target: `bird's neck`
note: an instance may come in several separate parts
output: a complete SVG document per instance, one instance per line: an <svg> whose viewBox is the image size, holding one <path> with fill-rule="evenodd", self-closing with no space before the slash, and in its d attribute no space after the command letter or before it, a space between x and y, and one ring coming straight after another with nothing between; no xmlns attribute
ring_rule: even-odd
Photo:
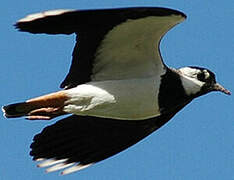
<svg viewBox="0 0 234 180"><path fill-rule="evenodd" d="M166 109L170 109L178 105L188 101L191 101L192 99L191 97L187 95L185 89L184 89L182 81L179 74L178 73L175 69L172 69L168 68L165 74L161 76L161 81L159 93L158 97L159 107L161 112L165 111Z"/></svg>

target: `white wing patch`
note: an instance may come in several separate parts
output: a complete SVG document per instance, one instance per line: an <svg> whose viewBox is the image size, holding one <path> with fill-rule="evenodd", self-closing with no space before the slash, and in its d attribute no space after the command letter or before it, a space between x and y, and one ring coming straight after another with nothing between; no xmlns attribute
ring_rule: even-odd
<svg viewBox="0 0 234 180"><path fill-rule="evenodd" d="M44 161L37 165L39 167L46 167L54 165L60 163L62 163L68 160L66 159L57 160L55 159L50 159L46 160L42 160Z"/></svg>
<svg viewBox="0 0 234 180"><path fill-rule="evenodd" d="M99 80L118 79L139 78L143 78L161 74L163 73L164 65L161 59L159 48L159 44L162 37L167 31L175 25L184 20L184 17L177 15L173 15L169 16L151 16L134 20L129 20L115 27L110 31L106 35L98 49L96 54L96 58L94 62L92 81Z"/></svg>
<svg viewBox="0 0 234 180"><path fill-rule="evenodd" d="M66 169L60 174L62 175L66 175L74 172L79 171L88 167L94 164L95 163L92 163L84 165L79 164Z"/></svg>
<svg viewBox="0 0 234 180"><path fill-rule="evenodd" d="M59 9L57 10L53 10L41 12L39 13L31 14L27 16L26 17L19 20L18 23L21 22L28 22L38 19L43 18L47 16L51 16L60 15L66 12L71 12L75 10L63 9Z"/></svg>
<svg viewBox="0 0 234 180"><path fill-rule="evenodd" d="M53 166L46 169L46 171L47 173L57 171L63 169L64 169L71 166L75 164L76 163L67 163L69 164L65 163L60 163L58 164L57 164Z"/></svg>
<svg viewBox="0 0 234 180"><path fill-rule="evenodd" d="M90 166L94 164L95 163L92 163L84 165L77 163L73 162L71 163L67 163L65 162L69 159L62 159L58 160L54 159L43 159L41 163L37 165L37 167L43 168L47 167L46 172L48 173L56 171L63 169L66 169L61 172L61 175L65 175L68 174L81 170Z"/></svg>

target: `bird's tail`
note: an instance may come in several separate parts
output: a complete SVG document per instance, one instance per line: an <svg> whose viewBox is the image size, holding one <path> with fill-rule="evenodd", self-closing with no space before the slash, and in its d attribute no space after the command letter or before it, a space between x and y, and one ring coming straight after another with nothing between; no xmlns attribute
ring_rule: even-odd
<svg viewBox="0 0 234 180"><path fill-rule="evenodd" d="M24 116L28 114L28 113L34 109L32 106L31 106L26 102L20 102L22 103L18 103L7 105L2 107L3 113L4 111L4 116L8 118L14 118Z"/></svg>
<svg viewBox="0 0 234 180"><path fill-rule="evenodd" d="M51 119L60 115L65 114L62 109L63 109L64 105L65 102L68 98L64 92L62 91L58 91L60 92L57 92L42 96L36 98L30 99L24 102L17 103L4 106L2 108L3 113L6 118L13 118L25 116L26 116L27 119L35 120L33 119Z"/></svg>

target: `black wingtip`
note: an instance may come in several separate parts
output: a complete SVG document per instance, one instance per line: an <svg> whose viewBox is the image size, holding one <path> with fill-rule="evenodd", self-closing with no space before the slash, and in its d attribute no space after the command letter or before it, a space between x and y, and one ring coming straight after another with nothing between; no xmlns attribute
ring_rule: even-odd
<svg viewBox="0 0 234 180"><path fill-rule="evenodd" d="M23 22L17 22L13 25L15 28L15 29L21 32L28 32L27 28L25 28L25 26Z"/></svg>
<svg viewBox="0 0 234 180"><path fill-rule="evenodd" d="M33 27L33 23L29 24L32 25L28 27L28 22L18 22L20 21L17 22L12 26L16 27L14 28L21 32L26 32L35 33L33 34L40 33L36 31L31 27Z"/></svg>
<svg viewBox="0 0 234 180"><path fill-rule="evenodd" d="M180 11L180 15L185 19L187 18L187 15L181 12Z"/></svg>
<svg viewBox="0 0 234 180"><path fill-rule="evenodd" d="M149 13L150 11L155 12L152 14L157 14L159 16L166 16L173 15L177 15L181 16L186 19L187 18L186 14L185 14L179 10L171 9L173 8L161 7L139 7L135 9L139 9L139 10L141 9L146 12L144 13L147 14L147 10Z"/></svg>
<svg viewBox="0 0 234 180"><path fill-rule="evenodd" d="M19 23L17 22L13 25L14 27L14 28L20 31Z"/></svg>

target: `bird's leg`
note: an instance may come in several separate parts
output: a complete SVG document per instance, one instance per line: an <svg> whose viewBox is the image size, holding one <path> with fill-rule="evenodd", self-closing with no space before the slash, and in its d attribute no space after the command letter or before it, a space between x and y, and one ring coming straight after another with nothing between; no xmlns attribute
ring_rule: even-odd
<svg viewBox="0 0 234 180"><path fill-rule="evenodd" d="M38 120L36 119L45 120L49 120L56 117L67 113L63 112L62 108L60 107L56 108L58 107L48 107L46 108L42 108L30 111L28 114L28 116L26 118L30 120Z"/></svg>

